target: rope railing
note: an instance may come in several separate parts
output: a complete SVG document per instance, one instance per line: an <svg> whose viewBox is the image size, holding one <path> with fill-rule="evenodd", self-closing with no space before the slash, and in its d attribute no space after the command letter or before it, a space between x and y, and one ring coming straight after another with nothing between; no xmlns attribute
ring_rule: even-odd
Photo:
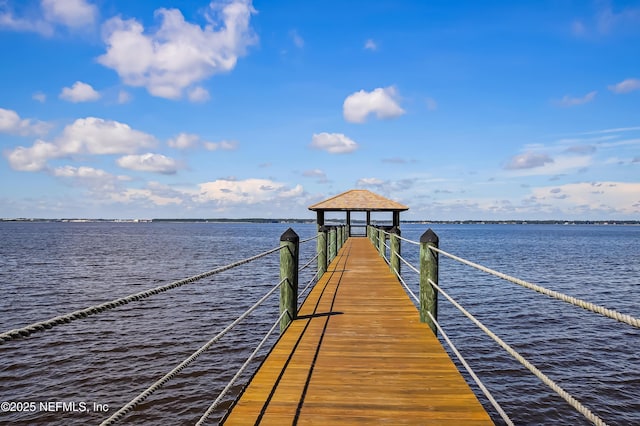
<svg viewBox="0 0 640 426"><path fill-rule="evenodd" d="M594 304L554 291L545 288L491 269L451 254L437 247L437 237L433 240L429 239L429 234L425 233L421 240L426 237L425 250L430 250L434 253L442 255L498 277L549 296L575 305L636 327L640 324L640 320ZM579 412L596 425L606 425L606 423L543 373L485 326L437 285L437 272L435 278L429 278L425 280L430 286L443 295L458 309L505 350ZM393 271L412 298L417 301L420 309L426 311L426 315L433 324L435 330L439 331L453 352L460 360L462 364L507 424L513 424L504 411L500 408L495 399L484 391L484 387L465 361L461 357L442 328L438 323L434 313L422 307L419 299L407 284L398 271L394 266ZM394 254L413 271L421 275L421 282L425 278L419 269L415 267L398 253ZM418 245L424 244L414 241L403 239L402 240ZM392 234L382 231L388 235ZM435 241L434 245L431 241Z"/></svg>
<svg viewBox="0 0 640 426"><path fill-rule="evenodd" d="M202 279L254 261L275 252L280 251L283 247L277 247L248 258L190 277L161 286L133 294L117 299L97 305L74 311L70 313L54 317L44 321L34 323L24 327L10 330L0 334L0 344L9 341L27 337L34 333L51 329L52 327L88 317L96 314L116 308L134 301L138 301L149 297Z"/></svg>
<svg viewBox="0 0 640 426"><path fill-rule="evenodd" d="M300 240L299 243L301 244L314 240L318 238L318 237L317 233L315 236L310 237L303 240Z"/></svg>
<svg viewBox="0 0 640 426"><path fill-rule="evenodd" d="M100 424L102 426L111 425L121 420L139 404L145 400L156 391L173 378L201 355L215 343L248 316L273 294L287 279L285 277L257 302L219 333L211 339L190 356L173 369L142 392Z"/></svg>
<svg viewBox="0 0 640 426"><path fill-rule="evenodd" d="M507 425L513 426L513 423L485 385L476 374L442 328L434 316L429 312L428 314L447 343L456 356L489 401L503 419ZM420 301L419 299L404 280L399 272L395 268L393 271L404 287L407 292L419 305Z"/></svg>
<svg viewBox="0 0 640 426"><path fill-rule="evenodd" d="M300 271L301 271L305 269L311 265L314 261L318 259L319 255L319 253L318 253L304 265L297 270Z"/></svg>
<svg viewBox="0 0 640 426"><path fill-rule="evenodd" d="M568 403L589 420L599 426L604 426L606 423L552 380L501 339L464 308L436 284L432 279L428 281L441 294L459 310L498 344L543 382L553 390Z"/></svg>
<svg viewBox="0 0 640 426"><path fill-rule="evenodd" d="M420 243L400 236L399 235L388 232L383 229L377 228L380 230L386 235L390 237L393 235L400 239L402 241L404 241L408 243L416 245L420 245Z"/></svg>
<svg viewBox="0 0 640 426"><path fill-rule="evenodd" d="M283 317L289 314L288 310L284 310L251 354L228 383L218 396L211 404L204 414L201 417L196 424L196 426L202 425L207 418L211 415L222 399L227 393L254 359L260 350L266 343L268 339L273 333Z"/></svg>
<svg viewBox="0 0 640 426"><path fill-rule="evenodd" d="M629 315L620 313L614 310L610 309L552 290L546 288L529 282L494 270L446 252L438 248L430 247L430 249L459 262L513 283L564 302L580 307L584 309L630 325L640 329L640 320Z"/></svg>
<svg viewBox="0 0 640 426"><path fill-rule="evenodd" d="M299 293L298 298L299 299L302 297L312 284L318 277L320 271L316 271L316 272L308 282L302 291Z"/></svg>

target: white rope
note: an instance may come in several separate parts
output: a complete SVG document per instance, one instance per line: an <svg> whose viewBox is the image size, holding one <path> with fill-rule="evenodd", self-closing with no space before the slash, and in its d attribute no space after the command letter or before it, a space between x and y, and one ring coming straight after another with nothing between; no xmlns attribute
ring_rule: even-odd
<svg viewBox="0 0 640 426"><path fill-rule="evenodd" d="M298 269L298 271L301 271L305 269L311 265L311 263L319 257L319 253L318 253L303 266Z"/></svg>
<svg viewBox="0 0 640 426"><path fill-rule="evenodd" d="M396 234L390 233L386 231L382 230L383 233L390 236L394 235L401 240L411 244L418 245L420 245L420 243L400 236Z"/></svg>
<svg viewBox="0 0 640 426"><path fill-rule="evenodd" d="M198 421L195 426L199 426L205 423L204 422L213 412L222 399L235 383L244 371L253 360L259 351L264 345L279 324L284 315L288 314L288 310L282 311L282 313L252 353L217 397Z"/></svg>
<svg viewBox="0 0 640 426"><path fill-rule="evenodd" d="M149 297L213 275L253 261L272 253L280 250L285 246L280 246L251 257L223 266L219 268L148 290L137 293L118 299L72 312L64 315L54 317L48 320L31 324L22 328L10 330L0 334L0 344L12 340L28 336L36 332L51 329L52 327L103 312L123 305L133 301L138 301Z"/></svg>
<svg viewBox="0 0 640 426"><path fill-rule="evenodd" d="M319 271L316 271L316 272L310 280L306 285L304 289L300 293L298 297L298 299L300 299L311 285L316 278L318 277Z"/></svg>
<svg viewBox="0 0 640 426"><path fill-rule="evenodd" d="M301 240L300 239L299 244L301 244L305 243L309 241L311 241L318 238L318 234L315 235L315 236L307 238L308 239Z"/></svg>
<svg viewBox="0 0 640 426"><path fill-rule="evenodd" d="M396 255L401 259L401 261L404 263L412 270L418 274L420 274L420 271L412 265L399 254Z"/></svg>
<svg viewBox="0 0 640 426"><path fill-rule="evenodd" d="M420 303L419 299L415 294L408 286L402 277L395 268L393 270L394 272L405 288L410 296L419 304Z"/></svg>
<svg viewBox="0 0 640 426"><path fill-rule="evenodd" d="M429 248L448 257L467 265L524 287L582 308L586 310L591 311L627 324L640 329L640 319L624 314L618 312L571 296L568 296L559 292L547 289L543 287L508 275L491 269L451 254L429 245Z"/></svg>
<svg viewBox="0 0 640 426"><path fill-rule="evenodd" d="M451 349L464 367L496 410L507 425L514 426L514 424L480 379L474 372L440 325L431 312L426 312Z"/></svg>
<svg viewBox="0 0 640 426"><path fill-rule="evenodd" d="M135 407L146 399L190 364L228 332L248 316L288 279L284 278L256 303L244 313L185 360L164 376L146 389L108 418L101 423L100 426L113 425L124 417L128 412L132 411Z"/></svg>
<svg viewBox="0 0 640 426"><path fill-rule="evenodd" d="M607 425L606 423L578 401L538 369L510 346L501 339L453 299L433 281L429 278L428 282L444 296L458 309L498 344L543 382L553 390L568 403L592 422L596 425L601 426Z"/></svg>

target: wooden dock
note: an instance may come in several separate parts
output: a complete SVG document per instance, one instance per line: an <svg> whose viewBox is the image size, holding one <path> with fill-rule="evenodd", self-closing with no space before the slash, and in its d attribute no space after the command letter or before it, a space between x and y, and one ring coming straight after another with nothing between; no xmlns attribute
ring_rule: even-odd
<svg viewBox="0 0 640 426"><path fill-rule="evenodd" d="M296 319L283 334L224 421L229 425L268 424L278 425L295 424L418 424L489 425L493 423L439 342L427 325L419 322L419 314L388 266L380 257L368 239L351 237L347 241L302 306Z"/></svg>

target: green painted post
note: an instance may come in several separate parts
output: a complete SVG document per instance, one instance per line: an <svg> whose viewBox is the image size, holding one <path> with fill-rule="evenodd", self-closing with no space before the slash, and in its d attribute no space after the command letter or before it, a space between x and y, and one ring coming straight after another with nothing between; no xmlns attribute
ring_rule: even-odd
<svg viewBox="0 0 640 426"><path fill-rule="evenodd" d="M318 264L317 268L318 270L318 280L326 272L327 268L327 230L325 226L320 226L318 232L317 244Z"/></svg>
<svg viewBox="0 0 640 426"><path fill-rule="evenodd" d="M328 257L329 264L336 256L337 252L336 247L337 249L336 240L336 227L332 225L329 229L329 244L328 253L329 259Z"/></svg>
<svg viewBox="0 0 640 426"><path fill-rule="evenodd" d="M439 238L430 228L420 237L420 290L419 294L420 304L420 319L422 323L427 323L435 335L437 332L435 325L427 313L430 312L437 321L437 290L428 282L431 280L438 285L438 254L428 248L430 246L438 248Z"/></svg>
<svg viewBox="0 0 640 426"><path fill-rule="evenodd" d="M386 236L382 228L378 228L378 251L380 255L380 256L384 257L385 251L385 247L384 242L385 244Z"/></svg>
<svg viewBox="0 0 640 426"><path fill-rule="evenodd" d="M391 235L390 242L390 268L392 272L396 271L399 275L401 272L401 263L400 259L401 251L401 245L399 236L402 234L399 227L395 226L390 231Z"/></svg>
<svg viewBox="0 0 640 426"><path fill-rule="evenodd" d="M288 326L297 316L298 282L298 269L299 237L292 228L288 228L280 237L280 280L286 279L280 286L280 314L288 310L288 315L283 316L280 322L280 332L284 331Z"/></svg>
<svg viewBox="0 0 640 426"><path fill-rule="evenodd" d="M336 228L336 253L339 251L342 245L342 226L340 225L339 224Z"/></svg>

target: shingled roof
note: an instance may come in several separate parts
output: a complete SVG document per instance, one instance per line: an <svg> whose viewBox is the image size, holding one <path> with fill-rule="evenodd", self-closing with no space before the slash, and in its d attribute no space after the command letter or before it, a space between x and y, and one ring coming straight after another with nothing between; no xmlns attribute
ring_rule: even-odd
<svg viewBox="0 0 640 426"><path fill-rule="evenodd" d="M311 211L405 211L409 209L407 206L386 198L367 190L357 190L353 189L342 193L308 207Z"/></svg>

